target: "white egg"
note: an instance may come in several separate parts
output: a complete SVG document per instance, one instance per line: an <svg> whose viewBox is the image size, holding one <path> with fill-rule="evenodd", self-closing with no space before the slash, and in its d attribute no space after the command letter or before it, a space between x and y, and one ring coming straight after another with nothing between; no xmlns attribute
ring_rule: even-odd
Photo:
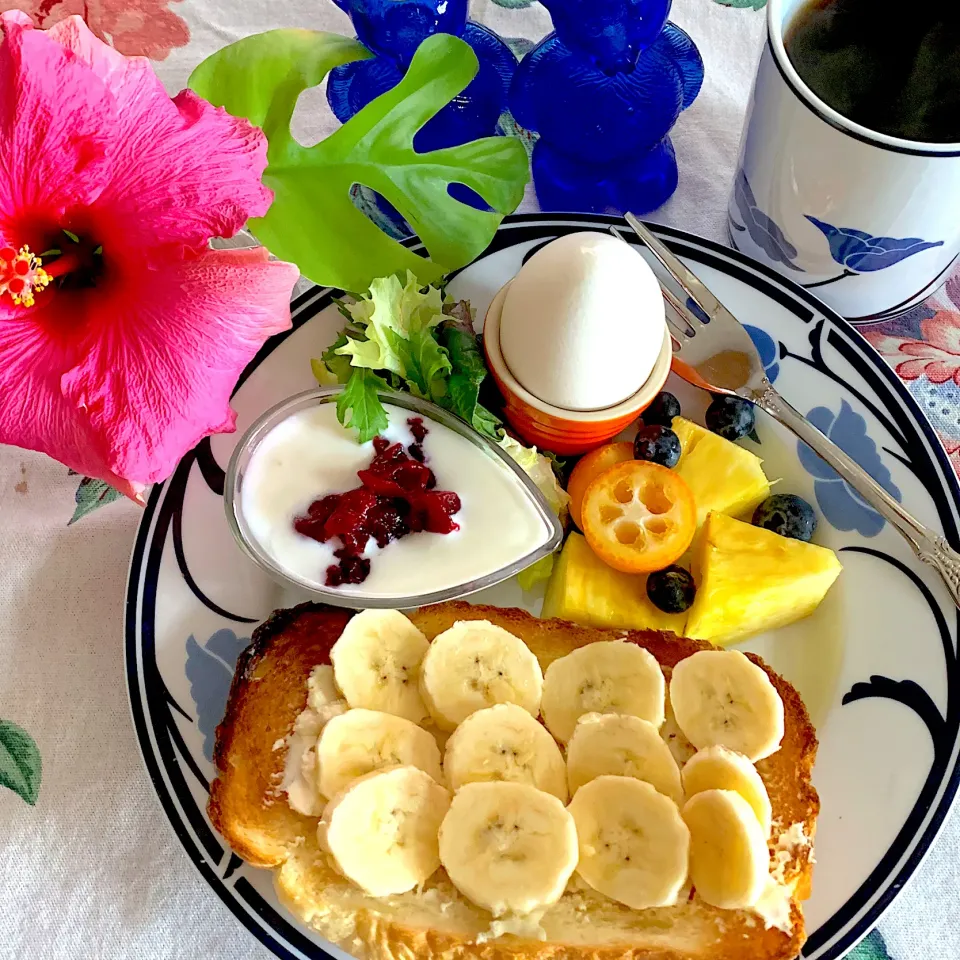
<svg viewBox="0 0 960 960"><path fill-rule="evenodd" d="M625 243L607 234L587 232L570 234L549 243L531 257L508 287L504 300L500 324L500 344L505 364L519 383L543 402L565 409L581 411L602 409L622 402L640 389L652 371L664 341L665 313L659 283L645 259Z"/></svg>

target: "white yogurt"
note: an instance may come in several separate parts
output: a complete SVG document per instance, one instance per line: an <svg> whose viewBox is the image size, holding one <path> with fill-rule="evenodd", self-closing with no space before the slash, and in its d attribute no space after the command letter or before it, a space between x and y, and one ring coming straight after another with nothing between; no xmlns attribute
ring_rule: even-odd
<svg viewBox="0 0 960 960"><path fill-rule="evenodd" d="M472 581L521 559L549 540L550 531L518 477L503 463L439 422L423 417L428 433L423 444L427 465L436 473L437 489L457 492L463 507L453 518L461 529L447 534L416 532L378 549L372 538L364 555L371 560L371 573L361 585L346 584L335 589L346 595L383 599L401 598L446 589ZM358 444L353 433L339 425L334 403L326 403L295 413L272 429L256 448L244 476L239 504L250 534L266 553L291 576L312 585L324 585L327 567L338 562L332 553L340 546L338 538L322 544L293 530L294 517L305 514L311 502L331 493L341 493L359 486L357 471L368 467L375 454L372 442ZM418 415L401 407L386 405L390 426L383 434L392 442L413 443L406 420Z"/></svg>

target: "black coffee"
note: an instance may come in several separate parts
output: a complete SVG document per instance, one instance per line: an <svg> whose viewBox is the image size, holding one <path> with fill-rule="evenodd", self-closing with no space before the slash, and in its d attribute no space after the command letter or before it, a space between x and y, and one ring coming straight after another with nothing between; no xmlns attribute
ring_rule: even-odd
<svg viewBox="0 0 960 960"><path fill-rule="evenodd" d="M846 118L873 130L913 141L944 143L960 142L960 0L813 0L802 5L792 19L784 36L788 57L802 79L822 100Z"/></svg>

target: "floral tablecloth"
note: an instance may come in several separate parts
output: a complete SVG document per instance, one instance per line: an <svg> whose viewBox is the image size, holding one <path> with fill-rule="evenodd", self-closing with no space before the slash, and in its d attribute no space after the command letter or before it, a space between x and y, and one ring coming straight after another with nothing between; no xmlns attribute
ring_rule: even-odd
<svg viewBox="0 0 960 960"><path fill-rule="evenodd" d="M266 958L267 953L230 915L189 864L155 800L138 754L127 704L121 646L125 574L140 510L98 483L83 480L40 455L2 446L0 463L0 784L10 773L3 745L20 727L34 737L42 760L42 782L34 806L10 790L0 790L0 958L192 960L196 958ZM704 56L707 78L702 94L672 132L680 167L680 190L653 218L721 241L740 129L763 33L763 0L674 0L673 18L696 39ZM171 93L181 88L194 65L220 46L251 33L285 25L349 31L347 18L326 0L4 0L0 8L17 7L45 27L70 14L83 14L91 28L125 54L149 56ZM960 277L904 317L864 329L866 337L894 367L934 423L955 465L960 471ZM960 956L960 817L954 815L911 884L873 933L851 955L859 960L937 960ZM547 14L534 0L472 0L472 15L508 38L538 39L550 29ZM334 124L321 94L315 91L301 98L294 132L315 139Z"/></svg>

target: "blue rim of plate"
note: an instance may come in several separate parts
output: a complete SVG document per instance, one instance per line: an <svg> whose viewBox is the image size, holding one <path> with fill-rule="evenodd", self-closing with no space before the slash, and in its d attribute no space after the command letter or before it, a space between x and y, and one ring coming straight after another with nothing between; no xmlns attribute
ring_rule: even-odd
<svg viewBox="0 0 960 960"><path fill-rule="evenodd" d="M189 717L165 689L155 659L156 574L171 526L174 550L182 576L197 598L215 613L242 624L257 623L224 610L205 597L191 577L183 557L179 513L189 474L194 462L211 491L223 493L223 472L212 456L208 439L185 456L170 479L152 488L137 534L130 562L125 610L125 664L131 712L140 752L161 806L197 870L228 908L259 941L284 960L331 956L264 900L246 878L240 877L229 888L226 882L243 862L219 840L192 796L183 767L206 789L207 780L185 747L172 719L172 710ZM935 431L894 371L850 324L802 287L737 251L678 229L650 223L650 227L677 254L720 270L769 296L806 324L818 313L845 335L830 341L868 382L894 392L902 407L888 412L908 440L919 442L936 467L940 484L929 490L951 546L959 547L960 485ZM947 707L932 765L912 811L876 868L842 906L808 938L802 955L817 953L817 960L837 960L870 931L913 874L940 831L960 786L960 677L948 674ZM524 242L584 229L624 225L620 218L601 215L537 213L508 216L481 258ZM269 339L240 377L235 392L267 356L293 332L331 303L335 290L312 288L292 301L292 329ZM917 586L930 597L923 583L914 577ZM422 250L420 243L410 242L412 249Z"/></svg>

